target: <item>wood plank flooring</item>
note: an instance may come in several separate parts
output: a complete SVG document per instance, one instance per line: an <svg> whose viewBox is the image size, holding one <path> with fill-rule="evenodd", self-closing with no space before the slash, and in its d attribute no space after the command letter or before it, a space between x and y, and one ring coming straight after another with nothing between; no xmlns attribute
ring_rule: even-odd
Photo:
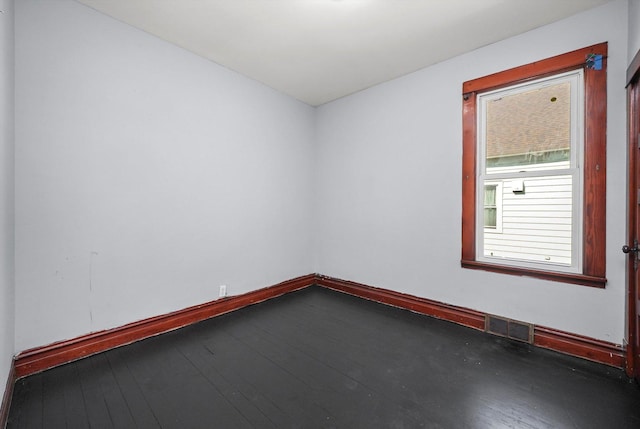
<svg viewBox="0 0 640 429"><path fill-rule="evenodd" d="M314 286L176 331L110 351L19 380L16 384L7 428L421 428L640 428L640 389L619 370L504 339L442 321Z"/></svg>

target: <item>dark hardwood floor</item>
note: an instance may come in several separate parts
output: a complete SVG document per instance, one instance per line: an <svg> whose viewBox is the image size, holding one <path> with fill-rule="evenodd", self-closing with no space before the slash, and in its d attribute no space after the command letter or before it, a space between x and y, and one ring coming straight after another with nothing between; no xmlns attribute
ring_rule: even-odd
<svg viewBox="0 0 640 429"><path fill-rule="evenodd" d="M312 287L163 335L103 353L19 380L15 387L7 428L447 428L640 428L640 389L619 370L507 340L446 322L317 287Z"/></svg>

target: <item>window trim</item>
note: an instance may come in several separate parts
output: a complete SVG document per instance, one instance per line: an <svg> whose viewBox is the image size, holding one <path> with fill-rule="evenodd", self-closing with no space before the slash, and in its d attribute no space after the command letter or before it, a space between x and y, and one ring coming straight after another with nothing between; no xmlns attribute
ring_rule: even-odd
<svg viewBox="0 0 640 429"><path fill-rule="evenodd" d="M528 276L555 281L603 288L606 284L606 169L607 51L608 43L602 43L500 72L463 83L463 151L462 174L462 267L523 276ZM583 176L582 273L572 273L542 270L510 266L478 261L476 255L476 229L477 127L477 94L581 68L584 70L584 141ZM588 58L590 54L602 55L602 69L588 67Z"/></svg>

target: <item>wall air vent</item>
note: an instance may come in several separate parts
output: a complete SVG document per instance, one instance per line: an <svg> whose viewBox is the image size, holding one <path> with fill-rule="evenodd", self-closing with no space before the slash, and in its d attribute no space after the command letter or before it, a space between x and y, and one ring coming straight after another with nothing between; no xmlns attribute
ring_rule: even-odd
<svg viewBox="0 0 640 429"><path fill-rule="evenodd" d="M528 343L533 345L533 337L534 329L532 324L522 322L487 314L485 317L485 331L492 334Z"/></svg>

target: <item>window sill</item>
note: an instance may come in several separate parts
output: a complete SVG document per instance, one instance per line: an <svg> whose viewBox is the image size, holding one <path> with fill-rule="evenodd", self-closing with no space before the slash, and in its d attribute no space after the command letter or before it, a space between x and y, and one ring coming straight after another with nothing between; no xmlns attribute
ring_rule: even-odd
<svg viewBox="0 0 640 429"><path fill-rule="evenodd" d="M461 260L461 266L464 268L481 270L512 275L532 277L547 280L586 286L600 288L605 288L607 279L603 277L596 277L582 274L566 273L547 271L542 271L525 268L515 267L468 260Z"/></svg>

